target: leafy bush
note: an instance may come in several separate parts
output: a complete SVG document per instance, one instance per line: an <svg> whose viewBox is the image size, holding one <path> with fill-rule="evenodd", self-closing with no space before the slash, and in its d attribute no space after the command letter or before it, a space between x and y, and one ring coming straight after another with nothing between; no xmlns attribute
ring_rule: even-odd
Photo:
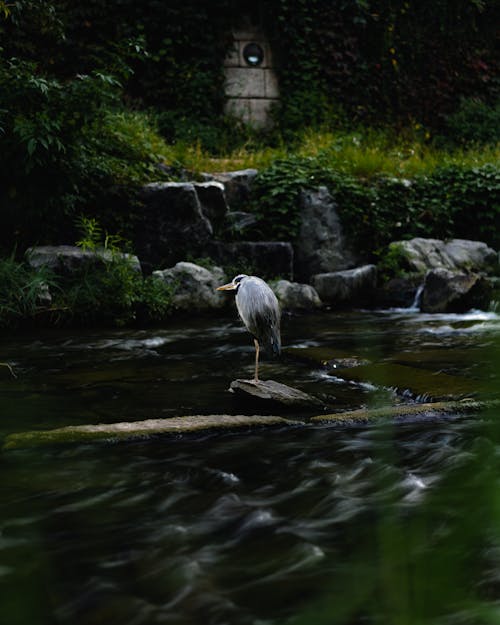
<svg viewBox="0 0 500 625"><path fill-rule="evenodd" d="M48 269L35 270L31 268L24 262L18 262L12 257L0 259L0 327L16 326L21 320L29 319L46 310L48 305L43 298L49 288L56 288L56 281L52 273Z"/></svg>
<svg viewBox="0 0 500 625"><path fill-rule="evenodd" d="M447 129L447 137L459 145L476 144L495 144L500 142L500 101L493 105L488 105L479 99L475 98L465 98L461 100L459 111L448 117L446 125Z"/></svg>
<svg viewBox="0 0 500 625"><path fill-rule="evenodd" d="M116 254L112 261L101 265L90 265L72 275L70 280L63 282L60 294L56 301L59 308L62 312L59 323L83 323L96 322L121 326L133 323L138 320L144 322L157 321L165 318L172 312L173 287L151 276L145 278L131 266L130 262Z"/></svg>
<svg viewBox="0 0 500 625"><path fill-rule="evenodd" d="M113 77L98 73L78 76L68 81L40 76L35 63L13 59L0 65L0 125L2 136L2 150L0 154L0 199L3 209L0 219L0 245L9 250L12 245L12 233L16 234L20 250L33 243L67 241L73 234L71 226L77 213L103 210L100 217L111 229L120 230L128 220L123 211L129 204L133 190L146 181L164 177L155 165L167 147L154 130L154 120L145 114L121 111L118 99L119 85Z"/></svg>
<svg viewBox="0 0 500 625"><path fill-rule="evenodd" d="M134 267L129 256L121 252L121 247L129 247L129 243L117 235L111 235L104 231L96 219L82 216L77 222L81 237L77 244L84 249L98 253L103 250L111 254L111 260L103 263L85 264L79 272L75 272L61 282L61 292L58 302L59 306L77 321L102 321L119 325L131 323L139 317L144 321L159 320L171 313L173 287L150 276L146 278Z"/></svg>

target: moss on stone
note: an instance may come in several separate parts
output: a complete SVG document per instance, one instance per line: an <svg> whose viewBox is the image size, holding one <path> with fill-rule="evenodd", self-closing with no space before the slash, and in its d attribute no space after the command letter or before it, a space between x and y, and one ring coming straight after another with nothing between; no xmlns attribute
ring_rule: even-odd
<svg viewBox="0 0 500 625"><path fill-rule="evenodd" d="M325 415L319 415L311 418L310 421L315 422L355 422L369 421L384 418L401 418L415 416L423 416L430 415L441 416L455 414L463 414L482 410L486 407L499 402L483 402L471 399L465 399L460 401L451 401L420 403L401 405L386 406L377 408L365 408L351 411L347 411Z"/></svg>
<svg viewBox="0 0 500 625"><path fill-rule="evenodd" d="M296 422L277 416L249 415L195 415L162 419L150 419L142 421L105 424L71 426L50 430L31 431L7 435L3 446L3 450L41 446L46 445L72 443L81 443L108 440L113 441L143 438L158 435L180 435L213 430L222 431L297 424Z"/></svg>

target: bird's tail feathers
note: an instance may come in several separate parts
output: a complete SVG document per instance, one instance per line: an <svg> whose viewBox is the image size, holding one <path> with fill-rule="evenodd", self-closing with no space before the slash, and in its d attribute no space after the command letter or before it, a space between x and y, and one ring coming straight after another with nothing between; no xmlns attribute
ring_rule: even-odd
<svg viewBox="0 0 500 625"><path fill-rule="evenodd" d="M281 344L280 337L273 336L270 340L270 350L273 356L276 357L280 356L281 352Z"/></svg>

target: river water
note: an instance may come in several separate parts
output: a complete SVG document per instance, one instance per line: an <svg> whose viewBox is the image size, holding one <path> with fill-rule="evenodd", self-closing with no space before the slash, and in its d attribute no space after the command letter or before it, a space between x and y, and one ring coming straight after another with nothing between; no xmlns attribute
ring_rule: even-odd
<svg viewBox="0 0 500 625"><path fill-rule="evenodd" d="M71 445L0 453L0 621L8 625L154 625L216 625L335 624L500 623L500 433L498 407L478 414L421 420L270 430L129 442ZM141 330L49 331L2 337L2 361L11 364L17 377L0 367L1 411L0 434L68 425L196 414L240 413L242 408L226 390L232 378L252 376L253 343L233 315L219 318L177 320L164 327ZM331 313L286 317L283 324L284 357L280 360L262 362L261 377L278 380L319 396L335 410L456 397L499 398L499 314L475 311L462 315L423 315L407 309L375 312Z"/></svg>

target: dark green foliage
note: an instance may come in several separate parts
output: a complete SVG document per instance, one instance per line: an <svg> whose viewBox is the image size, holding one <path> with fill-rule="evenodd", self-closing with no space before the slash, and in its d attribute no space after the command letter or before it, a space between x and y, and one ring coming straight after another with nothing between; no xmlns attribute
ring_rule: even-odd
<svg viewBox="0 0 500 625"><path fill-rule="evenodd" d="M144 321L158 320L167 316L171 311L173 287L150 276L145 278L133 266L129 258L121 253L120 247L130 247L129 243L117 235L111 235L103 230L97 220L93 218L80 217L77 222L81 237L77 244L84 249L95 252L103 250L111 253L111 262L87 264L79 272L75 272L65 279L60 280L60 295L58 299L58 307L75 320L80 322L97 321L121 325L133 322L139 317Z"/></svg>
<svg viewBox="0 0 500 625"><path fill-rule="evenodd" d="M409 180L379 176L371 180L365 180L330 169L324 165L320 157L316 159L294 158L280 161L258 175L256 186L255 210L259 217L259 225L263 232L280 240L294 240L299 223L299 196L301 189L326 185L337 203L347 236L354 242L358 251L370 258L376 250L394 240L419 236L443 238L455 237L482 240L496 248L500 247L500 170L494 164L470 169L451 166L438 169L431 175L421 175Z"/></svg>
<svg viewBox="0 0 500 625"><path fill-rule="evenodd" d="M47 288L56 288L56 282L52 273L48 270L44 269L37 271L31 268L25 263L19 263L12 257L0 259L0 327L15 326L24 318L33 318L47 307L41 298Z"/></svg>
<svg viewBox="0 0 500 625"><path fill-rule="evenodd" d="M19 0L0 4L0 249L11 251L15 239L20 251L34 243L59 243L74 239L74 217L80 213L97 218L108 229L132 238L139 209L135 193L144 182L169 176L156 167L161 151L154 129L156 120L168 141L196 143L214 155L241 145L256 146L261 138L244 130L236 121L223 119L223 59L231 43L232 22L255 4L242 0L187 0L181 3L165 0L91 0L87 2ZM286 139L294 138L296 129L306 125L343 126L360 119L423 122L448 129L459 142L495 141L498 137L499 57L494 43L500 5L492 0L440 0L431 4L396 0L273 0L255 5L270 38L277 63L282 97L276 115L278 129ZM496 241L498 212L497 172L453 170L414 180L410 188L385 176L369 182L331 171L324 160L299 158L282 161L259 175L259 193L263 200L256 237L293 238L298 227L296 201L301 187L327 184L338 199L350 234L359 236L363 249L371 250L390 236L425 233L441 236L464 233ZM463 97L460 110L451 116Z"/></svg>
<svg viewBox="0 0 500 625"><path fill-rule="evenodd" d="M343 110L349 120L417 122L443 129L448 115L456 110L461 98L479 98L494 104L500 96L500 67L496 26L500 19L500 4L494 0L438 0L432 3L397 0L276 0L250 3L246 0L186 0L180 3L169 0L92 0L83 4L64 0L42 2L23 0L7 4L10 15L0 15L1 58L16 57L36 62L41 74L64 79L95 72L114 76L122 82L127 102L173 112L178 120L198 123L199 127L219 124L224 102L223 58L231 45L232 27L244 13L257 12L269 36L277 63L282 97L275 116L283 132L318 123L337 123L344 121Z"/></svg>
<svg viewBox="0 0 500 625"><path fill-rule="evenodd" d="M494 145L500 142L500 101L493 105L489 105L476 98L462 99L459 109L447 119L446 126L447 133L446 140L451 141L456 145L485 144L490 144Z"/></svg>
<svg viewBox="0 0 500 625"><path fill-rule="evenodd" d="M159 133L170 143L178 143L188 145L197 145L204 151L213 155L228 154L245 144L245 149L250 150L252 145L257 149L264 143L269 143L271 138L236 119L227 116L218 118L209 122L200 120L195 117L188 117L180 111L165 111L157 114Z"/></svg>
<svg viewBox="0 0 500 625"><path fill-rule="evenodd" d="M173 288L152 277L143 278L141 274L134 270L126 259L116 257L113 261L102 266L89 266L73 274L70 280L62 283L60 296L57 300L57 307L61 311L59 323L80 323L97 322L115 325L129 324L139 319L143 321L155 321L167 317L171 311Z"/></svg>
<svg viewBox="0 0 500 625"><path fill-rule="evenodd" d="M14 327L27 322L49 323L53 325L79 324L93 322L115 325L129 324L136 321L149 322L162 320L172 312L172 297L176 287L150 276L145 278L133 266L129 258L120 252L119 246L128 244L118 236L105 233L96 219L81 217L77 224L81 237L77 244L84 249L96 252L104 250L111 254L111 260L84 264L80 270L64 275L56 275L44 266L35 270L24 261L16 261L13 255L6 259L0 259L0 327Z"/></svg>
<svg viewBox="0 0 500 625"><path fill-rule="evenodd" d="M91 75L80 75L69 81L40 76L36 63L13 59L0 64L0 130L2 137L2 149L0 153L0 247L11 249L14 234L20 250L35 242L65 242L74 235L71 226L77 213L99 210L102 221L115 230L126 227L127 216L120 213L118 206L126 207L133 189L151 178L161 178L161 172L156 169L155 136L146 117L121 111L118 100L119 86L113 77L97 72Z"/></svg>
<svg viewBox="0 0 500 625"><path fill-rule="evenodd" d="M280 240L293 240L297 234L300 223L298 208L301 189L315 186L314 163L312 159L296 157L276 161L271 167L259 172L254 184L254 211L259 219L254 235L264 238Z"/></svg>

